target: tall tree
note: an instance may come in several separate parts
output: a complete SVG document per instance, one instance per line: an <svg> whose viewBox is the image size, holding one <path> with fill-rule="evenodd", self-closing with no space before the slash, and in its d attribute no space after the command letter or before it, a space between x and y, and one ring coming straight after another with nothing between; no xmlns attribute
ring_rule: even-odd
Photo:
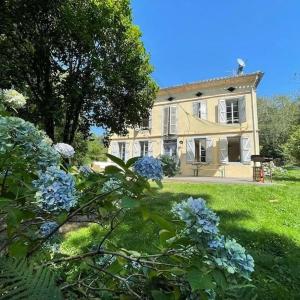
<svg viewBox="0 0 300 300"><path fill-rule="evenodd" d="M261 155L269 156L282 159L284 157L283 148L284 145L293 131L294 126L299 122L299 102L286 96L279 96L271 98L262 98L258 99L258 119L260 134Z"/></svg>
<svg viewBox="0 0 300 300"><path fill-rule="evenodd" d="M153 103L157 86L151 78L152 68L149 62L149 56L146 52L141 41L139 29L133 25L129 0L43 0L3 0L1 6L0 11L0 31L1 35L0 46L0 87L8 87L12 84L29 95L28 107L23 116L34 122L42 124L48 135L54 140L56 135L65 142L72 143L77 130L87 135L90 125L95 125L105 127L109 133L125 134L128 126L137 126L146 115Z"/></svg>

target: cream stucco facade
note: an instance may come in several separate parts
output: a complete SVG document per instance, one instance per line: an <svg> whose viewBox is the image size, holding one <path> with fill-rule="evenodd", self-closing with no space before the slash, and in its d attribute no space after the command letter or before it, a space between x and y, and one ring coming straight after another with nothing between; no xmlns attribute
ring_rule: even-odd
<svg viewBox="0 0 300 300"><path fill-rule="evenodd" d="M251 155L259 153L259 148L256 89L263 75L260 71L249 74L215 79L161 89L151 111L149 121L145 120L146 127L137 129L129 129L128 136L112 136L108 152L125 160L136 156L147 155L156 157L163 154L174 155L179 159L181 171L179 176L192 176L196 174L200 176L251 177L252 173Z"/></svg>

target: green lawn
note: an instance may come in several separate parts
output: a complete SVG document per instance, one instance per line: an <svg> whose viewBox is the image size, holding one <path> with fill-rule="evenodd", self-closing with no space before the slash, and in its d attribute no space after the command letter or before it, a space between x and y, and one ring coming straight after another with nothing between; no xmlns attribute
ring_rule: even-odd
<svg viewBox="0 0 300 300"><path fill-rule="evenodd" d="M252 281L258 288L259 299L287 299L300 299L300 202L300 170L291 170L287 176L278 180L271 186L242 185L208 184L168 183L164 184L164 188L155 194L153 199L146 203L149 208L163 216L168 215L173 202L183 200L190 196L204 198L212 209L217 212L221 219L220 225L221 231L236 239L250 251L256 261L256 270ZM141 216L135 212L130 212L124 224L117 229L115 241L122 247L148 252L155 250L154 236L158 234L159 228L150 221L144 222ZM82 229L78 232L69 234L64 244L66 251L71 251L73 245L88 245L91 241L95 242L102 235L94 225L88 229Z"/></svg>

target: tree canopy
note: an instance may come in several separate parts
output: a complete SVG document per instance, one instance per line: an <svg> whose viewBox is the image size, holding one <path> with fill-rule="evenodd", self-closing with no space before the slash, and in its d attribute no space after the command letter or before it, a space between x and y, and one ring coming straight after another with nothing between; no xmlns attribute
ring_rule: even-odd
<svg viewBox="0 0 300 300"><path fill-rule="evenodd" d="M285 96L279 96L271 98L262 98L258 99L258 120L260 133L259 136L260 138L261 154L275 158L284 159L284 145L287 141L292 133L296 124L299 123L299 102L295 101L289 97Z"/></svg>
<svg viewBox="0 0 300 300"><path fill-rule="evenodd" d="M0 14L0 65L0 88L9 88L13 86L28 96L28 104L22 115L26 119L41 125L52 139L59 139L67 143L72 143L77 130L87 136L91 125L103 126L110 133L125 134L128 126L137 126L146 115L153 104L157 87L151 78L152 68L149 62L149 56L146 52L140 38L141 34L138 28L133 24L129 0L110 0L106 1L92 0L29 0L25 1L15 0L4 0L1 5Z"/></svg>

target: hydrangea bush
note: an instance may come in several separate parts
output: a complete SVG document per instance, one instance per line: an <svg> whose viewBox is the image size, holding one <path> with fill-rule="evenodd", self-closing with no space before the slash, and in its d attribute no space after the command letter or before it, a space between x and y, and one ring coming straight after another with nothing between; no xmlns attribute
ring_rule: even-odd
<svg viewBox="0 0 300 300"><path fill-rule="evenodd" d="M211 262L215 263L216 266L225 270L230 274L236 274L247 279L250 279L251 274L254 270L254 261L251 255L247 253L245 249L233 239L219 235L219 231L218 227L219 223L219 219L215 213L206 206L206 201L200 198L196 199L190 198L173 206L172 212L180 218L186 225L181 234L188 237L196 243L196 245L201 244L201 248L206 251Z"/></svg>
<svg viewBox="0 0 300 300"><path fill-rule="evenodd" d="M58 143L54 145L54 149L64 158L72 158L74 156L75 152L74 148L70 145L63 143Z"/></svg>
<svg viewBox="0 0 300 300"><path fill-rule="evenodd" d="M160 160L150 156L151 157L146 156L141 158L134 164L134 171L139 174L139 175L148 179L155 180L161 180L163 177L163 173L162 164Z"/></svg>
<svg viewBox="0 0 300 300"><path fill-rule="evenodd" d="M49 166L54 165L58 165L60 157L57 151L52 146L52 141L48 138L44 132L37 129L35 127L32 123L24 121L25 120L15 117L0 117L0 162L4 162L3 164L8 166L12 169L19 166L18 162L22 162L21 167L29 171L36 170L44 170ZM13 160L15 160L15 165L8 162Z"/></svg>
<svg viewBox="0 0 300 300"><path fill-rule="evenodd" d="M54 147L46 135L32 124L16 117L0 117L0 162L4 170L0 170L1 226L0 237L4 236L0 252L0 257L4 259L9 256L17 258L25 257L36 265L47 265L57 275L57 281L65 299L82 299L82 295L88 299L212 299L220 297L226 299L227 288L232 291L232 287L249 279L254 269L253 259L242 246L233 239L221 235L218 227L220 220L216 214L208 208L204 200L191 198L174 205L172 209L173 216L166 220L149 210L147 204L153 196L154 190L149 181L155 181L160 188L163 174L161 161L152 157L134 158L124 162L118 158L107 155L116 165L107 167L103 173L96 173L87 168L61 167L61 159L71 158L74 152L71 146L60 143ZM140 253L133 249L126 249L120 245L115 234L117 229L121 227L132 210L138 212L146 223L150 219L160 229L156 241L148 241L159 245L155 253ZM94 223L101 232L100 236L94 233L89 241L78 240L75 245L78 249L75 255L63 253L58 232L65 230L64 226L75 223L84 224ZM245 299L238 296L233 298L231 293L229 299ZM55 245L52 239L55 230ZM138 227L128 229L139 231Z"/></svg>
<svg viewBox="0 0 300 300"><path fill-rule="evenodd" d="M1 97L3 104L9 107L16 109L22 108L26 103L26 98L20 93L13 89L10 89L6 90L2 90L2 92L0 92L2 94Z"/></svg>
<svg viewBox="0 0 300 300"><path fill-rule="evenodd" d="M55 213L64 210L68 211L77 204L77 198L75 186L75 181L72 175L69 174L55 166L52 166L47 168L45 172L40 172L38 179L33 181L33 185L37 190L35 198L39 207L45 211Z"/></svg>

